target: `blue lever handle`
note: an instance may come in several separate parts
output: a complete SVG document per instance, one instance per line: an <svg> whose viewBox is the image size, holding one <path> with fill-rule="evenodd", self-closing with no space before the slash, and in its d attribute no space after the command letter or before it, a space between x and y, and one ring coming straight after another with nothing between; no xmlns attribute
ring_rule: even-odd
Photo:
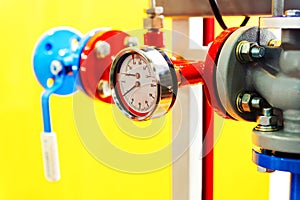
<svg viewBox="0 0 300 200"><path fill-rule="evenodd" d="M62 74L63 75L58 75L54 78L54 82L52 86L52 87L46 89L42 94L41 100L42 104L42 110L43 120L44 132L50 133L52 130L51 125L50 112L49 105L49 101L51 94L55 93L57 90L61 88L64 82L64 77L66 77Z"/></svg>

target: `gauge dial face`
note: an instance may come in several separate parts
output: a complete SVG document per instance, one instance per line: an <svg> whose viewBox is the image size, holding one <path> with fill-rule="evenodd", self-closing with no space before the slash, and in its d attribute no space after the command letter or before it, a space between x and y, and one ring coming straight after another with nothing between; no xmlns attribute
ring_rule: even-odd
<svg viewBox="0 0 300 200"><path fill-rule="evenodd" d="M124 105L126 109L135 115L140 116L145 116L152 112L155 108L157 103L158 95L158 80L154 71L152 67L148 61L142 56L135 52L125 54L122 60L119 64L117 68L116 85L117 92L122 104Z"/></svg>

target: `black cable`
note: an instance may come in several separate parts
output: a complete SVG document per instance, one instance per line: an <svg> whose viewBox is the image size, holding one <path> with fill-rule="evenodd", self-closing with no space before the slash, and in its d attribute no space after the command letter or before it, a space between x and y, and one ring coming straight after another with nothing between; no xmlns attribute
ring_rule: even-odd
<svg viewBox="0 0 300 200"><path fill-rule="evenodd" d="M217 0L209 0L210 5L214 15L219 24L224 30L228 28L227 27L224 21L223 20L222 16L220 12L219 7L216 1Z"/></svg>
<svg viewBox="0 0 300 200"><path fill-rule="evenodd" d="M214 15L216 19L219 24L224 30L228 28L227 27L222 17L222 13L221 15L220 10L216 0L209 0L210 5ZM245 16L244 20L243 21L240 26L245 26L248 22L250 18L251 17Z"/></svg>
<svg viewBox="0 0 300 200"><path fill-rule="evenodd" d="M244 20L243 21L240 26L240 27L245 26L246 26L246 25L248 22L250 18L249 16L245 16Z"/></svg>

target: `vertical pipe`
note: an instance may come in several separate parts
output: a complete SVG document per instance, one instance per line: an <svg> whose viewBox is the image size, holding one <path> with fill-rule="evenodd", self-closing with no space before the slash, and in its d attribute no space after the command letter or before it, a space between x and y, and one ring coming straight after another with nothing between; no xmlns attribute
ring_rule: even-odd
<svg viewBox="0 0 300 200"><path fill-rule="evenodd" d="M272 0L272 15L275 16L283 16L284 10L284 0Z"/></svg>
<svg viewBox="0 0 300 200"><path fill-rule="evenodd" d="M291 181L290 196L290 200L300 200L300 174L291 173Z"/></svg>
<svg viewBox="0 0 300 200"><path fill-rule="evenodd" d="M204 157L202 158L203 162L203 166L202 177L203 177L202 182L203 187L202 188L202 200L213 200L213 175L214 159L213 155L214 155L213 151L214 137L214 121L213 110L208 101L206 96L204 92L203 93L203 111L204 115L203 120L203 153Z"/></svg>
<svg viewBox="0 0 300 200"><path fill-rule="evenodd" d="M144 45L153 46L157 47L158 48L163 48L165 47L164 42L164 32L160 32L163 27L163 17L162 13L157 13L155 12L147 16L149 17L144 19L144 28L149 30L144 34ZM153 20L152 18L154 17L162 20L160 29L152 26L153 25L149 26L148 22ZM152 8L156 8L156 0L150 0L150 9ZM146 23L147 25L146 27L145 25ZM147 10L149 10L148 8ZM152 10L151 12L153 12Z"/></svg>
<svg viewBox="0 0 300 200"><path fill-rule="evenodd" d="M203 44L204 46L208 46L208 44L214 40L214 34L215 30L214 25L214 18L210 17L212 18L204 18L203 21L203 28L204 32L203 33L204 35L203 40Z"/></svg>
<svg viewBox="0 0 300 200"><path fill-rule="evenodd" d="M150 8L155 8L156 6L156 0L150 0Z"/></svg>
<svg viewBox="0 0 300 200"><path fill-rule="evenodd" d="M213 155L214 155L213 151L214 137L214 121L213 110L208 101L208 95L207 97L203 91L203 114L204 112L203 121L203 159L202 182L202 200L213 200L213 172L214 160ZM203 45L207 46L211 42L214 40L214 18L208 18L204 19L203 30Z"/></svg>

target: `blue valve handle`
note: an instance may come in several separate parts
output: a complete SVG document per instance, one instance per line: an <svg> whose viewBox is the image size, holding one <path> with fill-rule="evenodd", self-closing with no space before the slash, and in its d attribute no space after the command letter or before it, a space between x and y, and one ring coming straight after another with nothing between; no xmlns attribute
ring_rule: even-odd
<svg viewBox="0 0 300 200"><path fill-rule="evenodd" d="M55 76L53 85L52 86L52 87L46 89L42 94L41 100L42 104L42 110L43 120L44 132L46 133L50 133L52 132L50 115L49 102L50 96L63 86L64 82L64 77L66 76L62 74L60 75Z"/></svg>
<svg viewBox="0 0 300 200"><path fill-rule="evenodd" d="M60 88L55 90L55 94L62 95L68 95L73 93L77 91L76 80L79 68L79 64L80 54L83 47L77 45L82 40L82 34L78 31L72 28L68 27L56 27L58 28L51 29L46 32L41 36L36 45L33 54L33 66L35 75L40 84L45 88L47 88L47 82L49 78L53 78L54 74L50 67L53 61L56 60L60 62L63 68L65 74L64 83Z"/></svg>
<svg viewBox="0 0 300 200"><path fill-rule="evenodd" d="M82 36L80 32L70 27L59 27L50 30L43 34L36 44L33 56L33 65L35 74L38 81L45 89L41 97L42 111L44 131L41 134L41 142L45 177L47 180L52 182L60 180L60 173L58 149L56 134L51 129L51 124L49 102L51 94L66 95L76 92L77 88L75 87L76 83L76 78L79 67L79 60L80 52L77 45L80 40L81 40ZM49 87L50 79L53 79L53 84Z"/></svg>
<svg viewBox="0 0 300 200"><path fill-rule="evenodd" d="M42 106L42 110L44 130L41 134L42 147L44 167L44 172L45 176L48 181L52 182L60 180L60 171L58 155L58 151L56 135L51 129L51 124L49 102L51 94L55 93L58 90L62 87L65 81L65 77L64 73L62 73L55 76L53 85L50 87L45 89L45 90L42 94L41 100Z"/></svg>
<svg viewBox="0 0 300 200"><path fill-rule="evenodd" d="M71 94L77 91L76 85L80 86L80 82L77 78L80 65L80 56L83 49L91 37L101 29L93 30L83 38L80 32L70 27L59 27L47 31L39 40L35 48L33 56L33 66L36 77L39 82L45 89L41 97L43 124L44 130L41 134L42 154L43 155L44 171L45 176L48 181L52 182L60 180L60 173L58 149L57 137L55 132L52 132L49 101L52 94L65 95ZM53 82L52 86L48 86L52 78Z"/></svg>

